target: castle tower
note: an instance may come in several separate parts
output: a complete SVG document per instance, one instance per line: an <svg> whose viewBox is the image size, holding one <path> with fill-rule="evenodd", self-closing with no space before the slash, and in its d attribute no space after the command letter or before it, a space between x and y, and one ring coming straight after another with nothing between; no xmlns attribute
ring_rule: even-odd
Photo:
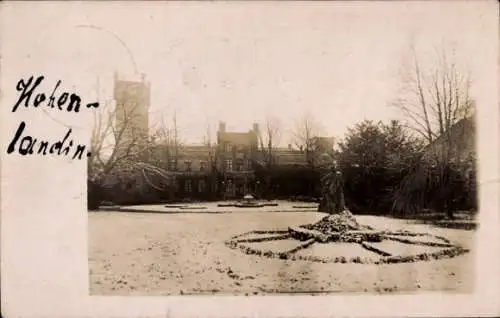
<svg viewBox="0 0 500 318"><path fill-rule="evenodd" d="M120 144L116 145L124 152L133 144L139 146L144 145L148 138L149 134L149 117L150 95L150 86L143 77L141 81L132 81L120 80L115 73L114 94L114 98L116 103L115 122L115 128L122 136L116 141Z"/></svg>

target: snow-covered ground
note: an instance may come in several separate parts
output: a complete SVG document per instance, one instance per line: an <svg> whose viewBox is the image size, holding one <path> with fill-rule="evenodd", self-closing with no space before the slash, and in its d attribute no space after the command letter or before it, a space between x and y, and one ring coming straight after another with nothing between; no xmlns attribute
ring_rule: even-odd
<svg viewBox="0 0 500 318"><path fill-rule="evenodd" d="M328 264L305 261L280 260L245 254L238 250L227 247L224 242L232 236L253 230L285 229L289 226L315 222L325 215L314 212L276 212L251 210L245 212L216 214L208 213L163 213L89 212L89 254L90 294L119 295L170 295L207 293L252 295L279 292L396 292L439 291L469 292L473 290L474 280L474 231L439 228L385 217L357 216L359 222L380 229L405 229L418 232L428 232L446 237L454 242L471 249L471 252L454 258L424 262L380 265L358 264Z"/></svg>

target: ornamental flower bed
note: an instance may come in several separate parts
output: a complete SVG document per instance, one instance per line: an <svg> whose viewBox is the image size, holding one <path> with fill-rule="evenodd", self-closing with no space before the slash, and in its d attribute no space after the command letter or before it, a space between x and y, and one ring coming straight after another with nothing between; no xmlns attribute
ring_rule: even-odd
<svg viewBox="0 0 500 318"><path fill-rule="evenodd" d="M348 210L339 214L328 215L316 223L289 227L287 231L280 230L260 231L253 231L234 236L225 244L231 248L237 248L247 254L282 259L299 260L328 263L385 264L434 260L442 258L453 257L469 252L467 249L454 245L446 238L426 233L420 233L405 231L378 231L358 223L353 215ZM290 240L296 240L297 244L290 244ZM273 242L284 241L281 245ZM287 250L286 246L294 247ZM267 244L258 244L262 242L267 242ZM348 244L353 244L351 249Z"/></svg>

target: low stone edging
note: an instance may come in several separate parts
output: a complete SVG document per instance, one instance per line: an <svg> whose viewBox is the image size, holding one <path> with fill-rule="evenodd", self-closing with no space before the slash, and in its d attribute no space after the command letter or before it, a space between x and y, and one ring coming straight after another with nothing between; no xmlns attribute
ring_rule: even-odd
<svg viewBox="0 0 500 318"><path fill-rule="evenodd" d="M448 243L426 242L418 242L400 238L388 236L384 236L385 239L396 241L407 244L417 245L421 245L435 247L452 247L454 246Z"/></svg>
<svg viewBox="0 0 500 318"><path fill-rule="evenodd" d="M283 234L288 234L288 231L284 230L252 230L254 231L243 232L245 233L235 235L231 237L231 240L238 239L236 238L242 237L246 235L253 234L278 234L276 235ZM262 239L258 239L256 240L260 240Z"/></svg>
<svg viewBox="0 0 500 318"><path fill-rule="evenodd" d="M392 256L390 253L386 252L375 247L371 245L366 242L361 242L362 247L368 250L378 254L382 256L387 256L385 257Z"/></svg>
<svg viewBox="0 0 500 318"><path fill-rule="evenodd" d="M244 239L236 240L235 242L239 243L243 243L262 242L276 240L282 240L287 239L289 238L289 234L281 234L283 235L271 236L263 238Z"/></svg>

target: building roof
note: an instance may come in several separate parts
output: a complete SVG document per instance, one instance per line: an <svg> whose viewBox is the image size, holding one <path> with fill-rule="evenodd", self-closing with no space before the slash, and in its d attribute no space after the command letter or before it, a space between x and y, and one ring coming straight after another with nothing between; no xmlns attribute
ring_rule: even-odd
<svg viewBox="0 0 500 318"><path fill-rule="evenodd" d="M214 147L210 147L205 145L187 145L183 146L178 146L178 155L177 159L182 159L180 160L188 159L207 160L210 156L210 155L215 153ZM156 145L154 152L154 156L158 159L165 160L165 156L167 152L167 145ZM174 150L172 145L170 149L172 157Z"/></svg>
<svg viewBox="0 0 500 318"><path fill-rule="evenodd" d="M313 137L312 139L317 142L326 145L332 145L332 147L335 141L335 139L334 137L330 137L316 136L317 137Z"/></svg>
<svg viewBox="0 0 500 318"><path fill-rule="evenodd" d="M257 136L254 131L244 132L220 132L219 130L218 135L218 142L229 142L233 144L240 145L252 145L257 143Z"/></svg>
<svg viewBox="0 0 500 318"><path fill-rule="evenodd" d="M278 148L275 153L275 155L277 158L277 164L280 165L303 165L307 164L307 159L305 153L298 150L288 149Z"/></svg>
<svg viewBox="0 0 500 318"><path fill-rule="evenodd" d="M424 159L429 159L443 153L447 144L451 145L450 155L452 160L461 160L474 155L476 143L475 142L476 133L475 116L470 116L472 117L465 118L453 125L450 129L449 134L445 134L440 136L427 146L424 152ZM451 142L447 143L446 139L449 135Z"/></svg>
<svg viewBox="0 0 500 318"><path fill-rule="evenodd" d="M179 157L182 158L203 159L205 159L215 152L214 148L204 145L185 145L187 146L183 146L179 147Z"/></svg>

